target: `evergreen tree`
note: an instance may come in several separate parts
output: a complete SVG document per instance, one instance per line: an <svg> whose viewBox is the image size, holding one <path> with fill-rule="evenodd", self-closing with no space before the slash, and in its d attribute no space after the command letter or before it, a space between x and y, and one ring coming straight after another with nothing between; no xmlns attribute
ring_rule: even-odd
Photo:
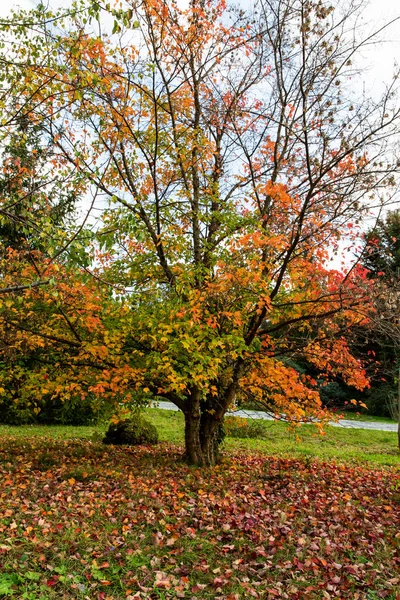
<svg viewBox="0 0 400 600"><path fill-rule="evenodd" d="M369 271L369 278L383 277L387 281L398 277L400 268L400 210L388 212L384 219L379 219L374 227L367 232L366 236L367 242L366 251L363 257L363 264Z"/></svg>

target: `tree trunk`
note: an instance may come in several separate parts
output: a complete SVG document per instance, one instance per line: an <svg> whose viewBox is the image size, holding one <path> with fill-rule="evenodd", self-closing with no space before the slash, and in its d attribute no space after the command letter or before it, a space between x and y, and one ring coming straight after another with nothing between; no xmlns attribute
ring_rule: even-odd
<svg viewBox="0 0 400 600"><path fill-rule="evenodd" d="M201 418L200 413L190 412L184 412L185 420L185 445L186 459L190 464L201 465L202 454L200 440L200 420Z"/></svg>
<svg viewBox="0 0 400 600"><path fill-rule="evenodd" d="M214 415L207 412L185 412L185 441L186 457L189 463L198 466L214 466L218 460L219 450L221 439L220 433L221 423Z"/></svg>
<svg viewBox="0 0 400 600"><path fill-rule="evenodd" d="M398 379L398 390L397 407L397 411L398 429L398 447L400 451L400 368L399 366Z"/></svg>
<svg viewBox="0 0 400 600"><path fill-rule="evenodd" d="M182 407L185 418L185 436L186 458L190 464L201 466L214 466L219 458L219 451L223 436L222 422L225 414L229 407L233 404L243 367L243 362L240 358L234 368L232 379L228 386L223 390L218 397L201 398L200 388L193 386Z"/></svg>

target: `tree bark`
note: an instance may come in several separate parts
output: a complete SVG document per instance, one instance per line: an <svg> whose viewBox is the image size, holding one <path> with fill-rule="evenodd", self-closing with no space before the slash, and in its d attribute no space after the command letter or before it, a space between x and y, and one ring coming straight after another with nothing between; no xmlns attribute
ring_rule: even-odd
<svg viewBox="0 0 400 600"><path fill-rule="evenodd" d="M213 466L217 463L219 455L219 448L221 440L221 422L215 415L206 411L202 412L188 411L184 413L185 417L185 441L186 459L191 464L199 466Z"/></svg>
<svg viewBox="0 0 400 600"><path fill-rule="evenodd" d="M201 465L202 454L200 440L200 413L197 414L191 411L184 413L185 417L185 446L186 458L189 463L195 465Z"/></svg>
<svg viewBox="0 0 400 600"><path fill-rule="evenodd" d="M240 358L234 367L232 378L228 386L221 390L218 397L201 398L201 390L194 385L182 406L185 418L185 435L186 459L191 464L199 466L213 466L218 462L220 446L223 438L222 424L224 416L229 407L233 404L237 390L238 384L243 368L243 362Z"/></svg>
<svg viewBox="0 0 400 600"><path fill-rule="evenodd" d="M217 463L219 456L219 452L221 440L221 430L222 424L215 414L205 412L201 414L200 429L200 440L202 451L202 457L204 466L213 466Z"/></svg>

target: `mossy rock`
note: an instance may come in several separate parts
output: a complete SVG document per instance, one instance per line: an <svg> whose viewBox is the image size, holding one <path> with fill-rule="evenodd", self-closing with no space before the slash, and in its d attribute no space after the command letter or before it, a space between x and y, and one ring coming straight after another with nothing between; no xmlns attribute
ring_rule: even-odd
<svg viewBox="0 0 400 600"><path fill-rule="evenodd" d="M157 430L153 424L142 418L138 418L134 420L124 420L117 423L111 423L103 440L103 443L117 445L136 445L149 444L153 445L158 443L158 434Z"/></svg>

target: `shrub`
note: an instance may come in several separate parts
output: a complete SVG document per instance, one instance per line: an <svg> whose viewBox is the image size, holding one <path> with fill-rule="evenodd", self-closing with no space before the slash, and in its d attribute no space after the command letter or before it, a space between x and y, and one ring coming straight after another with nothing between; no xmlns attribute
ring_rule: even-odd
<svg viewBox="0 0 400 600"><path fill-rule="evenodd" d="M64 400L60 398L52 398L50 395L35 399L29 398L14 398L10 395L2 397L0 401L0 423L10 425L42 424L47 425L59 424L64 425L96 425L99 421L110 418L113 407L100 399L90 394L84 401L79 397L74 397Z"/></svg>
<svg viewBox="0 0 400 600"><path fill-rule="evenodd" d="M41 409L36 418L36 422L43 424L54 424L84 426L97 424L98 422L111 416L112 407L108 407L106 402L90 393L84 400L79 397L73 397L69 399L54 398L50 398L43 399Z"/></svg>
<svg viewBox="0 0 400 600"><path fill-rule="evenodd" d="M35 423L35 415L33 411L33 407L26 406L7 398L6 401L0 402L0 423L2 424L18 426Z"/></svg>
<svg viewBox="0 0 400 600"><path fill-rule="evenodd" d="M389 382L382 382L379 384L375 384L366 392L364 401L368 408L368 414L386 417L392 416L390 409L391 400L397 391L394 385Z"/></svg>
<svg viewBox="0 0 400 600"><path fill-rule="evenodd" d="M125 445L158 444L158 432L154 425L141 417L135 417L134 419L124 420L117 423L111 423L103 440L104 444Z"/></svg>
<svg viewBox="0 0 400 600"><path fill-rule="evenodd" d="M257 421L245 419L233 416L225 417L224 426L226 436L236 438L261 438L265 437L265 428L264 424Z"/></svg>
<svg viewBox="0 0 400 600"><path fill-rule="evenodd" d="M318 389L320 396L321 400L325 406L333 406L335 407L342 406L349 400L354 397L354 391L347 386L341 384L335 381L327 383L320 382L319 389Z"/></svg>

